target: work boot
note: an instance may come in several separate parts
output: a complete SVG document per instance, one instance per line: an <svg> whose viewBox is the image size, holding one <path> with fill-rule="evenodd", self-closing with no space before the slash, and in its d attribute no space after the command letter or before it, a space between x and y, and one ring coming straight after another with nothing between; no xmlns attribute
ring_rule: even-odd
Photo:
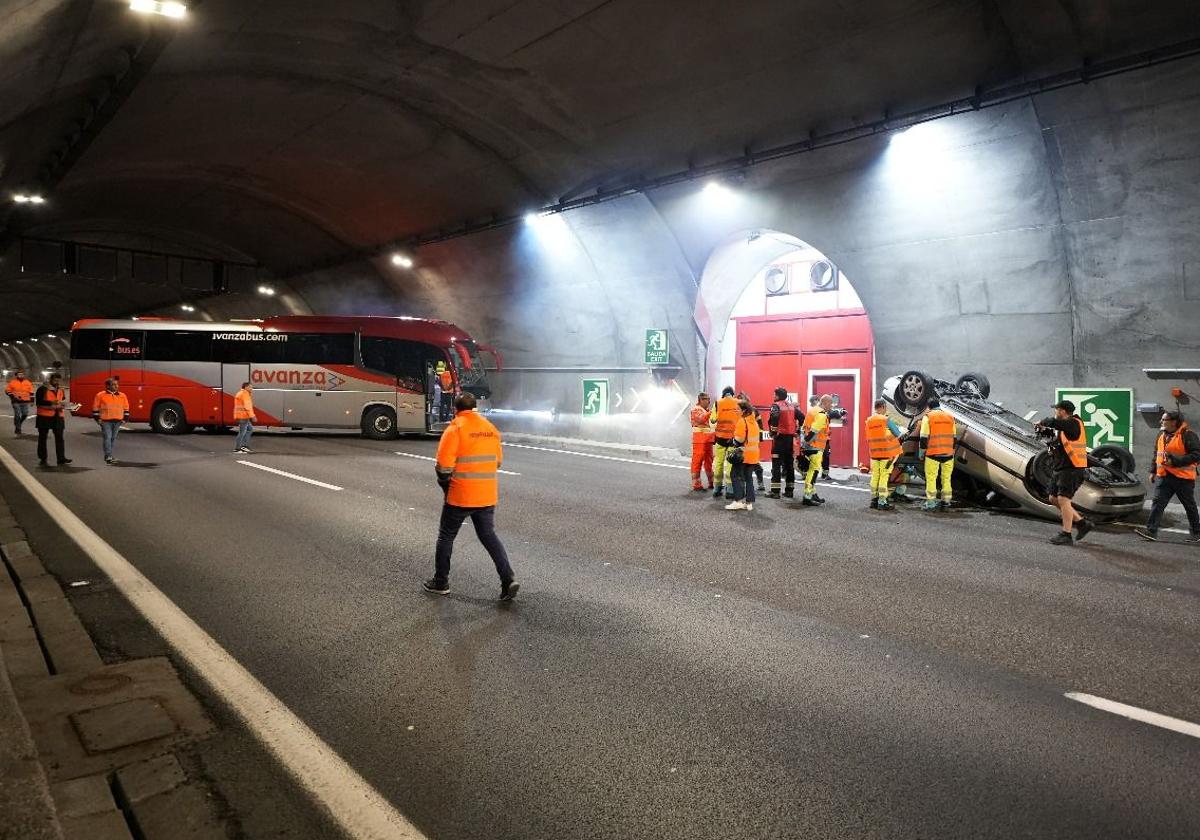
<svg viewBox="0 0 1200 840"><path fill-rule="evenodd" d="M876 497L872 497L870 501L869 507L872 509L878 509L879 505L879 499Z"/></svg>
<svg viewBox="0 0 1200 840"><path fill-rule="evenodd" d="M882 498L878 500L878 509L883 510L887 510L892 509L892 506L886 498Z"/></svg>
<svg viewBox="0 0 1200 840"><path fill-rule="evenodd" d="M783 497L790 499L794 498L794 487L786 487L783 492Z"/></svg>
<svg viewBox="0 0 1200 840"><path fill-rule="evenodd" d="M801 504L804 506L819 506L819 503L809 496L805 496L803 499Z"/></svg>
<svg viewBox="0 0 1200 840"><path fill-rule="evenodd" d="M827 501L818 495L815 492L812 496L812 500L819 505L823 505Z"/></svg>
<svg viewBox="0 0 1200 840"><path fill-rule="evenodd" d="M1081 540L1094 529L1095 525L1093 522L1087 519L1081 519L1076 525L1076 541Z"/></svg>
<svg viewBox="0 0 1200 840"><path fill-rule="evenodd" d="M934 512L940 510L940 505L937 500L929 499L924 503L923 508L926 511Z"/></svg>
<svg viewBox="0 0 1200 840"><path fill-rule="evenodd" d="M1059 545L1071 545L1074 541L1070 532L1061 531L1048 541L1052 544Z"/></svg>
<svg viewBox="0 0 1200 840"><path fill-rule="evenodd" d="M823 472L820 476L820 481L831 482L832 480L831 475L827 472Z"/></svg>
<svg viewBox="0 0 1200 840"><path fill-rule="evenodd" d="M503 582L499 600L502 602L512 602L520 589L519 583L513 581Z"/></svg>
<svg viewBox="0 0 1200 840"><path fill-rule="evenodd" d="M718 499L722 498L724 494L723 488L718 488L713 491L713 498Z"/></svg>
<svg viewBox="0 0 1200 840"><path fill-rule="evenodd" d="M447 582L439 582L436 578L432 578L422 584L424 590L434 594L444 595L450 593L450 588Z"/></svg>
<svg viewBox="0 0 1200 840"><path fill-rule="evenodd" d="M705 488L699 484L695 484L691 488L693 492L703 492Z"/></svg>
<svg viewBox="0 0 1200 840"><path fill-rule="evenodd" d="M773 489L767 494L769 498L774 499L781 499L781 491L777 489Z"/></svg>
<svg viewBox="0 0 1200 840"><path fill-rule="evenodd" d="M1151 531L1147 529L1137 528L1133 530L1137 535L1148 541L1158 541L1157 531Z"/></svg>
<svg viewBox="0 0 1200 840"><path fill-rule="evenodd" d="M951 500L941 500L939 504L940 504L941 509L945 510L949 510L951 507Z"/></svg>

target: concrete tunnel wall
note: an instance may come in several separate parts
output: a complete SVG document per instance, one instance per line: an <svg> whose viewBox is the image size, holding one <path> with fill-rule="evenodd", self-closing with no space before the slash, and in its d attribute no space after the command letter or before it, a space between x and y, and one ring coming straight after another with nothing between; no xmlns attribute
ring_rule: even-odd
<svg viewBox="0 0 1200 840"><path fill-rule="evenodd" d="M974 369L990 376L996 397L1018 413L1047 409L1056 386L1133 386L1138 400L1172 405L1171 383L1148 381L1142 367L1200 365L1200 76L1191 64L1179 63L920 126L901 139L879 138L754 167L728 203L713 205L692 183L421 249L418 271L408 275L380 262L379 272L394 289L397 312L447 318L504 352L508 370L495 378L496 406L558 412L557 416L508 417L504 425L549 433L687 446L686 416L673 422L675 405L654 409L646 400L631 414L632 388L644 393L655 381L641 359L644 328L668 327L679 386L691 396L703 380L705 348L692 319L702 275L715 248L755 229L796 236L825 252L851 277L870 314L876 336L878 379L916 367L946 379ZM581 378L607 377L624 403L608 421L580 419ZM354 297L333 295L326 301L337 311L355 311ZM1136 444L1143 461L1152 434L1140 425Z"/></svg>

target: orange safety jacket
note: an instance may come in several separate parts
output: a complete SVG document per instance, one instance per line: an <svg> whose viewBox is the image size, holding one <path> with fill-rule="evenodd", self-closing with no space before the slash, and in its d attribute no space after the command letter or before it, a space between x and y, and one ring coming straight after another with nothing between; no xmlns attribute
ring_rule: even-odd
<svg viewBox="0 0 1200 840"><path fill-rule="evenodd" d="M759 464L761 459L761 430L756 413L738 419L735 424L734 438L742 443L743 449L743 464Z"/></svg>
<svg viewBox="0 0 1200 840"><path fill-rule="evenodd" d="M1188 428L1188 424L1182 423L1170 440L1166 442L1167 432L1161 432L1156 443L1156 475L1162 477L1168 474L1187 480L1197 480L1197 464L1191 464L1180 467L1172 466L1168 463L1166 458L1168 454L1179 456L1187 455L1184 439L1184 435Z"/></svg>
<svg viewBox="0 0 1200 840"><path fill-rule="evenodd" d="M444 393L450 390L453 385L453 378L451 374L447 369L438 374L441 387Z"/></svg>
<svg viewBox="0 0 1200 840"><path fill-rule="evenodd" d="M48 386L45 386L44 401L54 403L59 403L59 407L54 407L38 405L36 408L36 415L39 417L46 417L51 418L64 416L64 408L61 404L66 400L66 393L64 389L52 389Z"/></svg>
<svg viewBox="0 0 1200 840"><path fill-rule="evenodd" d="M22 403L28 403L33 401L34 395L34 386L31 380L25 379L18 380L15 377L7 382L5 392L12 400Z"/></svg>
<svg viewBox="0 0 1200 840"><path fill-rule="evenodd" d="M715 438L728 440L734 437L735 427L740 415L740 409L738 405L738 400L734 397L730 396L721 398L717 403L714 412L716 421L715 428Z"/></svg>
<svg viewBox="0 0 1200 840"><path fill-rule="evenodd" d="M495 506L498 502L498 471L502 462L501 435L493 424L473 410L460 411L443 432L437 452L436 471L441 478L450 478L446 501L450 505L473 508Z"/></svg>
<svg viewBox="0 0 1200 840"><path fill-rule="evenodd" d="M240 389L235 396L234 413L233 415L235 420L253 420L255 417L251 392L244 389Z"/></svg>
<svg viewBox="0 0 1200 840"><path fill-rule="evenodd" d="M710 421L710 409L706 409L697 404L691 409L690 416L692 431L692 444L705 444L714 440L714 431Z"/></svg>
<svg viewBox="0 0 1200 840"><path fill-rule="evenodd" d="M1087 456L1086 433L1083 427L1082 421L1075 417L1079 422L1081 434L1077 440L1069 440L1064 432L1059 431L1059 438L1068 459L1074 468L1084 468L1088 467Z"/></svg>
<svg viewBox="0 0 1200 840"><path fill-rule="evenodd" d="M94 416L101 421L125 420L129 413L129 402L126 395L118 392L114 394L106 390L98 393L94 399L92 411Z"/></svg>
<svg viewBox="0 0 1200 840"><path fill-rule="evenodd" d="M898 457L903 449L898 439L891 431L888 425L888 419L885 415L871 414L866 421L866 431L870 457L873 460L888 460Z"/></svg>
<svg viewBox="0 0 1200 840"><path fill-rule="evenodd" d="M830 435L830 431L828 417L825 411L818 406L809 410L805 417L802 429L806 438L810 431L815 431L815 437L810 441L804 443L805 450L814 451L823 451L828 443ZM824 416L824 422L819 428L815 425L819 416Z"/></svg>
<svg viewBox="0 0 1200 840"><path fill-rule="evenodd" d="M926 451L927 456L939 457L953 455L955 446L955 421L951 415L940 409L933 409L928 414L929 428L928 441Z"/></svg>

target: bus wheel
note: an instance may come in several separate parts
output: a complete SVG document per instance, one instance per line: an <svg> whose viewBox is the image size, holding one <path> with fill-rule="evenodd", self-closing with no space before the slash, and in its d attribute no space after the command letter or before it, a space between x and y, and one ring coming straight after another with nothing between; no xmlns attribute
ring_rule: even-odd
<svg viewBox="0 0 1200 840"><path fill-rule="evenodd" d="M156 432L162 434L184 434L191 431L192 427L187 423L182 405L174 401L165 401L155 405L152 412L150 422L152 429Z"/></svg>
<svg viewBox="0 0 1200 840"><path fill-rule="evenodd" d="M362 431L366 437L377 440L389 440L397 437L396 413L390 408L385 406L375 406L365 412L362 422Z"/></svg>

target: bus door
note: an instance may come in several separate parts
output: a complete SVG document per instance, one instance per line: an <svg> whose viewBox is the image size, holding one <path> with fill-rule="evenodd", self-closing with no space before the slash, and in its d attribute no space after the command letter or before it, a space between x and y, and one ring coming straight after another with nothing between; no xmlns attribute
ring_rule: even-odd
<svg viewBox="0 0 1200 840"><path fill-rule="evenodd" d="M234 408L234 398L244 382L250 381L250 365L246 363L222 363L221 368L221 388L223 395L221 402L221 421L223 425L236 425L236 421L233 416Z"/></svg>

